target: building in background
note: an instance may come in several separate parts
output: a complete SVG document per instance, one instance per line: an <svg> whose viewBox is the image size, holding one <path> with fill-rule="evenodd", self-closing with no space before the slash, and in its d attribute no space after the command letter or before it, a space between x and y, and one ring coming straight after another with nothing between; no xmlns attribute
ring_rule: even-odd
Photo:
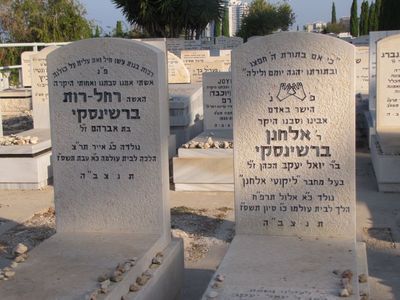
<svg viewBox="0 0 400 300"><path fill-rule="evenodd" d="M234 0L230 0L228 4L229 27L229 35L231 36L235 36L240 29L243 16L247 15L249 10L249 4L245 2Z"/></svg>
<svg viewBox="0 0 400 300"><path fill-rule="evenodd" d="M306 24L304 27L305 31L310 32L320 33L326 28L327 24L328 23L324 22L323 22L320 21L309 24Z"/></svg>

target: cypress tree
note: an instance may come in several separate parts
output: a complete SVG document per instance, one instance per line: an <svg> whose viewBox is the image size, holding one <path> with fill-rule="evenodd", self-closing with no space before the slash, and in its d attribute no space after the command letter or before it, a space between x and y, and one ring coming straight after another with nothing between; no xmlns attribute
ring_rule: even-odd
<svg viewBox="0 0 400 300"><path fill-rule="evenodd" d="M369 6L368 1L363 1L361 6L360 23L360 35L367 35L369 30Z"/></svg>
<svg viewBox="0 0 400 300"><path fill-rule="evenodd" d="M376 0L375 5L375 30L379 30L379 22L380 18L381 6L382 1L380 0Z"/></svg>
<svg viewBox="0 0 400 300"><path fill-rule="evenodd" d="M227 37L231 36L229 34L229 14L227 6L224 11L222 26L222 35Z"/></svg>
<svg viewBox="0 0 400 300"><path fill-rule="evenodd" d="M400 29L400 20L399 16L400 12L400 5L399 0L386 0L382 2L381 7L379 19L379 30L396 30Z"/></svg>
<svg viewBox="0 0 400 300"><path fill-rule="evenodd" d="M219 19L215 21L214 30L214 36L216 37L221 36L221 22Z"/></svg>
<svg viewBox="0 0 400 300"><path fill-rule="evenodd" d="M369 8L369 31L376 31L378 30L377 26L376 13L375 3L373 2L372 2Z"/></svg>
<svg viewBox="0 0 400 300"><path fill-rule="evenodd" d="M350 24L350 34L354 37L358 37L359 35L359 25L357 9L357 0L353 0L351 7Z"/></svg>
<svg viewBox="0 0 400 300"><path fill-rule="evenodd" d="M335 4L336 3L332 2L331 18L331 24L333 24L337 23L336 15L336 11Z"/></svg>
<svg viewBox="0 0 400 300"><path fill-rule="evenodd" d="M123 37L124 33L123 32L122 25L122 21L117 21L116 26L115 33L115 37Z"/></svg>

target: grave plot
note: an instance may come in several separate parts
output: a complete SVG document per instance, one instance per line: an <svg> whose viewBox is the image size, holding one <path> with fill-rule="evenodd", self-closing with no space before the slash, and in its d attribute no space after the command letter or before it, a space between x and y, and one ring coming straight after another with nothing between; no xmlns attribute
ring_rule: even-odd
<svg viewBox="0 0 400 300"><path fill-rule="evenodd" d="M173 163L173 174L175 190L180 191L233 191L233 143L232 128L233 124L231 86L231 76L229 72L212 72L203 74L203 100L204 122L204 131L193 139L181 146L178 150L178 157L174 158Z"/></svg>
<svg viewBox="0 0 400 300"><path fill-rule="evenodd" d="M232 54L232 75L234 151L234 172L236 236L204 295L204 299L215 297L219 299L338 299L346 295L347 299L359 299L358 273L361 268L366 272L365 246L356 246L355 225L355 146L354 67L355 51L354 46L338 39L310 33L279 33L255 39L234 50ZM357 264L357 255L364 264Z"/></svg>
<svg viewBox="0 0 400 300"><path fill-rule="evenodd" d="M125 296L131 299L176 299L181 287L183 272L183 246L181 240L171 239L168 197L168 112L166 66L165 54L156 48L140 42L110 38L79 41L58 49L48 56L50 115L53 150L53 160L56 221L56 234L32 250L27 261L19 267L13 280L1 282L0 299L120 299ZM145 101L133 101L140 98Z"/></svg>
<svg viewBox="0 0 400 300"><path fill-rule="evenodd" d="M0 163L5 167L0 170L0 188L7 189L40 189L47 185L52 177L50 126L48 84L46 57L58 47L53 46L47 47L35 54L29 52L29 66L24 68L31 68L31 72L23 71L25 78L29 78L29 83L32 87L33 129L21 132L15 137L9 137L0 147Z"/></svg>

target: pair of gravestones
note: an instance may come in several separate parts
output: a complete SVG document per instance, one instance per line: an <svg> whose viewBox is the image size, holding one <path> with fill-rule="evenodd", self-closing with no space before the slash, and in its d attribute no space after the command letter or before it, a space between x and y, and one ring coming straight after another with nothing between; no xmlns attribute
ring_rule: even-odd
<svg viewBox="0 0 400 300"><path fill-rule="evenodd" d="M284 33L256 39L233 51L232 70L234 133L236 236L218 271L226 280L221 284L211 283L204 298L234 299L337 299L341 281L332 271L349 269L357 275L355 229L354 69L354 47L342 41L319 35L299 33ZM177 241L170 242L169 228L167 155L168 119L165 54L151 47L131 41L107 39L97 39L77 42L53 52L48 58L48 65L57 223L57 234L32 252L31 261L22 266L13 283L5 286L0 293L3 299L24 298L79 298L96 288L96 276L133 256L138 257L138 263L121 282L112 287L107 299L118 299L124 295L133 299L172 299L177 296L182 274L182 245ZM146 287L137 293L128 293L130 283L145 270L158 252L162 252L166 262ZM354 300L358 295L358 284L355 276L350 280Z"/></svg>

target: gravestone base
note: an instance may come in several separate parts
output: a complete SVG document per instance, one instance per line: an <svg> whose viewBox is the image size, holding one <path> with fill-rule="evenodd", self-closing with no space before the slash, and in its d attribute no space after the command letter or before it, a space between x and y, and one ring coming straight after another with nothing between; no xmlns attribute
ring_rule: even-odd
<svg viewBox="0 0 400 300"><path fill-rule="evenodd" d="M384 153L382 149L381 145L375 134L371 138L371 156L372 162L374 169L379 191L382 192L400 192L400 155L392 155Z"/></svg>
<svg viewBox="0 0 400 300"><path fill-rule="evenodd" d="M341 289L341 273L346 270L351 270L353 274L352 282L353 294L345 299L359 299L359 293L356 245L354 239L324 238L309 238L249 235L238 234L234 239L229 249L204 295L203 300L209 299L210 292L218 292L218 300L250 299L254 300L277 299L344 299L339 296ZM213 287L219 274L225 277L219 288Z"/></svg>
<svg viewBox="0 0 400 300"><path fill-rule="evenodd" d="M26 262L19 265L14 278L0 283L0 298L4 300L9 299L88 299L91 294L99 288L98 276L112 273L117 265L135 257L137 261L136 265L123 275L123 279L117 283L111 282L107 294L99 294L96 299L119 299L123 296L129 296L125 299L177 299L182 284L183 274L183 245L181 240L173 240L166 248L162 246L166 244L157 235L112 233L58 233L31 251ZM129 286L144 272L149 269L152 259L159 251L164 254L161 266L151 271L153 276L149 280L138 292L129 293Z"/></svg>
<svg viewBox="0 0 400 300"><path fill-rule="evenodd" d="M233 191L233 149L211 148L207 149L193 148L186 149L182 147L178 149L178 157L173 159L173 177L176 191ZM232 142L232 130L213 130L211 131L206 131L199 135L189 142L189 144L194 142L205 143L209 137L218 142Z"/></svg>
<svg viewBox="0 0 400 300"><path fill-rule="evenodd" d="M20 136L35 136L39 138L39 143L32 145L0 146L0 189L40 189L48 185L49 181L52 177L51 156L51 148L50 129L33 129L19 133Z"/></svg>

